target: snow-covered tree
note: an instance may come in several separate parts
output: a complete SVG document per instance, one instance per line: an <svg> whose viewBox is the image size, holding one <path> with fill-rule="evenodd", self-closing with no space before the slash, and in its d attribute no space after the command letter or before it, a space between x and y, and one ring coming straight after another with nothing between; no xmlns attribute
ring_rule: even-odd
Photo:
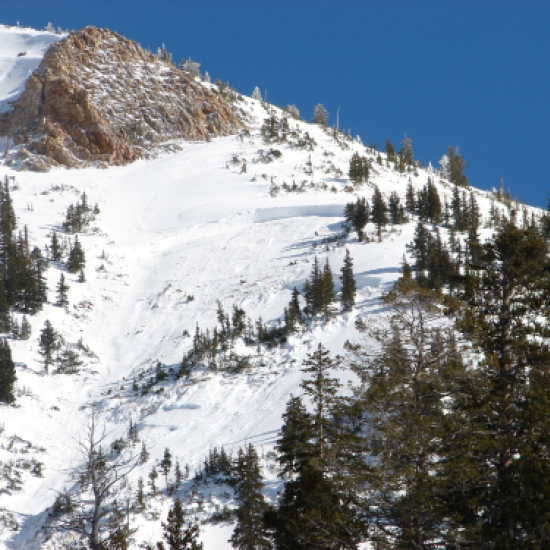
<svg viewBox="0 0 550 550"><path fill-rule="evenodd" d="M252 99L259 100L257 101L262 101L262 95L260 90L258 86L256 86L253 91L252 95Z"/></svg>
<svg viewBox="0 0 550 550"><path fill-rule="evenodd" d="M296 119L298 119L300 118L300 114L298 108L295 106L297 105L291 104L293 105L288 105L285 109L287 113L291 116Z"/></svg>
<svg viewBox="0 0 550 550"><path fill-rule="evenodd" d="M329 116L328 112L323 105L319 103L315 106L314 111L314 122L324 126L328 125Z"/></svg>

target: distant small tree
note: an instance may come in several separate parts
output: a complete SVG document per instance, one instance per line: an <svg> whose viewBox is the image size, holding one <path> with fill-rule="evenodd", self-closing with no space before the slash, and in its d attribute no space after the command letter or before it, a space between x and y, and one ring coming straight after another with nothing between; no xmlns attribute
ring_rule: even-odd
<svg viewBox="0 0 550 550"><path fill-rule="evenodd" d="M299 119L300 118L300 114L298 108L294 105L288 105L285 110L286 110L291 117L295 119Z"/></svg>
<svg viewBox="0 0 550 550"><path fill-rule="evenodd" d="M378 240L380 242L382 242L382 229L388 222L387 211L387 207L384 199L382 194L376 185L372 199L372 219L373 223L377 226Z"/></svg>
<svg viewBox="0 0 550 550"><path fill-rule="evenodd" d="M54 231L51 236L50 251L50 257L52 261L61 261L63 252L63 250L58 237L57 233Z"/></svg>
<svg viewBox="0 0 550 550"><path fill-rule="evenodd" d="M64 274L62 273L59 281L57 287L57 300L56 305L60 307L66 307L69 303L67 294L70 287L66 284Z"/></svg>
<svg viewBox="0 0 550 550"><path fill-rule="evenodd" d="M341 269L342 274L340 278L342 283L342 290L341 301L343 312L351 311L355 303L356 289L356 284L353 272L353 262L349 251L347 248L343 266Z"/></svg>
<svg viewBox="0 0 550 550"><path fill-rule="evenodd" d="M21 325L20 338L22 340L27 340L29 339L31 335L32 329L31 325L26 316L24 314Z"/></svg>
<svg viewBox="0 0 550 550"><path fill-rule="evenodd" d="M44 370L48 373L50 365L53 363L54 353L59 347L59 336L51 324L49 320L46 319L44 327L40 333L39 342L39 353L44 357Z"/></svg>
<svg viewBox="0 0 550 550"><path fill-rule="evenodd" d="M387 156L387 160L393 160L395 156L396 155L395 150L391 142L388 137L385 143L385 151Z"/></svg>
<svg viewBox="0 0 550 550"><path fill-rule="evenodd" d="M77 236L70 251L68 260L67 265L68 270L72 273L76 273L82 270L85 266L85 254L81 244Z"/></svg>
<svg viewBox="0 0 550 550"><path fill-rule="evenodd" d="M344 215L346 219L345 225L348 231L352 228L357 232L359 242L363 242L365 236L364 229L369 219L369 207L368 203L364 197L357 199L356 203L347 203L344 211Z"/></svg>
<svg viewBox="0 0 550 550"><path fill-rule="evenodd" d="M0 403L12 403L15 401L15 397L13 393L14 386L17 378L16 375L14 361L13 363L10 347L6 339L0 339Z"/></svg>
<svg viewBox="0 0 550 550"><path fill-rule="evenodd" d="M260 101L262 101L262 94L258 86L256 86L253 91L252 95L252 99Z"/></svg>
<svg viewBox="0 0 550 550"><path fill-rule="evenodd" d="M369 173L369 164L367 158L363 156L360 156L357 152L352 155L350 161L348 175L350 179L357 185L359 185L364 182L368 181Z"/></svg>
<svg viewBox="0 0 550 550"><path fill-rule="evenodd" d="M448 163L446 167L449 181L458 186L464 187L468 187L469 185L468 179L464 176L464 168L465 162L462 156L458 154L458 148L449 147L448 152Z"/></svg>
<svg viewBox="0 0 550 550"><path fill-rule="evenodd" d="M314 122L320 125L324 126L328 125L329 116L328 112L323 105L319 103L315 106L314 111Z"/></svg>
<svg viewBox="0 0 550 550"><path fill-rule="evenodd" d="M414 162L413 153L412 141L409 137L405 137L402 142L402 147L401 152L404 163L408 166L412 166Z"/></svg>
<svg viewBox="0 0 550 550"><path fill-rule="evenodd" d="M172 456L170 450L167 448L165 448L164 455L159 465L162 473L165 477L166 487L168 490L168 475L171 469L172 465Z"/></svg>

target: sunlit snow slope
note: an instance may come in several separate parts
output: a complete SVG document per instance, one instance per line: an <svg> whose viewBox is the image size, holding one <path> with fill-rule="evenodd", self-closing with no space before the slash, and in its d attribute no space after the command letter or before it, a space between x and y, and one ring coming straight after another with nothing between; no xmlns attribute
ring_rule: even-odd
<svg viewBox="0 0 550 550"><path fill-rule="evenodd" d="M22 92L27 79L38 66L47 48L53 43L59 40L64 36L32 29L15 27L7 27L0 25L0 113L7 111L10 106L10 102L15 101Z"/></svg>

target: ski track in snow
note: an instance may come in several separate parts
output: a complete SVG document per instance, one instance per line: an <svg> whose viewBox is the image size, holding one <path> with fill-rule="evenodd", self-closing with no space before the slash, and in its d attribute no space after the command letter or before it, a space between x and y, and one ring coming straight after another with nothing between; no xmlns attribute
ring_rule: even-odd
<svg viewBox="0 0 550 550"><path fill-rule="evenodd" d="M64 273L70 286L68 313L52 305L63 265L53 265L47 272L50 302L31 321L33 332L29 342L11 342L17 369L19 395L16 407L0 407L0 423L5 429L4 437L16 434L46 451L34 453L44 464L44 478L26 477L23 491L0 496L0 506L14 511L22 528L20 532L0 531L0 547L35 550L41 541L34 537L58 491L71 486L70 469L79 463L77 444L86 420L86 407L97 402L113 439L125 436L131 418L151 451L151 460L132 474L132 484L146 475L167 446L181 465L199 466L210 448L222 445L233 453L248 442L255 444L263 455L273 448L288 397L300 393L301 361L321 342L335 354L342 352L344 341L360 339L354 324L358 314L384 315L378 297L396 281L406 244L412 240L414 223L386 233L383 242L359 243L351 234L343 247L325 241L340 233L344 205L359 196L372 197L372 181L353 194L343 192L348 180L326 172L326 157L345 173L354 150L366 155L364 146L354 142L345 151L318 127L292 121L311 133L318 145L312 153L279 145L265 146L259 137L259 125L268 114L257 101L245 99L251 119L251 138L221 137L209 143L185 143L181 152L106 170L53 170L48 174L22 173L0 166L0 176L14 176L18 187L11 192L20 228L28 224L31 242L44 248L52 230L60 230L66 208L86 192L90 204L98 203L101 212L91 230L79 237L86 252L86 283L79 284L75 275ZM321 266L329 259L337 287L346 247L352 254L358 289L356 309L292 338L278 349L260 352L265 366L240 375L201 373L192 384L182 380L158 385L165 391L136 397L130 389L133 381L159 361L176 370L184 352L189 350L197 322L202 330L215 327L218 299L229 313L234 303L244 309L253 322L259 317L270 324L281 318L295 285L301 290L317 254ZM28 71L37 66L47 45L60 37L39 31L0 29L0 111L20 92ZM44 375L36 341L46 319L71 343L82 339L95 354L77 375ZM429 173L421 169L418 176L399 174L375 163L373 179L387 197L395 189L403 198L409 177L417 189L426 184ZM205 550L228 550L232 526L203 526ZM131 521L139 528L135 542L161 540L161 523L136 516ZM270 184L295 181L308 180L307 192L270 194ZM280 147L284 156L269 165L257 161L259 148ZM273 499L280 484L275 473L266 469L266 494ZM154 506L164 520L172 499L154 497ZM230 164L233 155L247 159L247 174ZM489 211L489 199L481 192L478 198L482 212ZM305 175L303 168L311 155L315 175ZM17 458L0 446L0 461ZM442 196L450 197L451 186L439 185ZM27 50L27 57L20 64L16 53ZM327 190L310 189L314 186L327 183ZM255 355L241 346L237 351ZM371 223L366 230L374 237ZM56 548L53 541L43 548Z"/></svg>

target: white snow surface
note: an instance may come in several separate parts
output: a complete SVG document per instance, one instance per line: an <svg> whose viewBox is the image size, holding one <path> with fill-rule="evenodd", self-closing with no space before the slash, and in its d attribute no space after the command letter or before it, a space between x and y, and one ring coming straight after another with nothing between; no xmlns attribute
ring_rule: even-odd
<svg viewBox="0 0 550 550"><path fill-rule="evenodd" d="M126 435L131 418L150 451L151 459L131 474L132 493L140 476L147 482L147 474L168 447L182 466L188 463L192 474L214 445L234 452L249 441L255 445L263 458L267 497L272 500L282 484L267 454L273 447L288 397L301 392L301 361L322 342L333 354L342 353L345 340L358 341L355 321L358 315L384 315L379 298L397 279L406 244L412 241L414 222L385 232L383 242L375 242L375 228L369 223L370 243L359 243L353 234L341 245L328 241L341 233L344 205L363 195L370 201L375 184L388 196L393 190L404 196L409 177L418 190L427 183L428 172L401 174L376 162L376 156L358 142L346 142L344 149L320 127L291 120L291 126L309 132L318 144L313 152L295 149L282 144L264 145L258 129L268 114L259 101L246 98L240 105L249 115L250 137L220 137L208 143L180 143L182 151L110 169L54 170L46 174L20 173L0 165L0 177L14 177L10 187L20 229L27 224L31 243L44 248L53 229L62 232L65 210L85 192L91 205L97 203L101 212L90 229L79 236L86 253L86 283L80 283L58 263L48 268L49 302L39 314L29 318L33 331L29 341L9 341L17 368L17 406L0 408L0 462L23 457L16 446L8 449L9 438L16 435L34 446L26 455L44 463L42 479L24 472L22 491L0 495L0 508L12 512L19 529L0 528L0 548L20 549L61 548L56 537L46 542L38 532L57 493L72 486L71 469L80 463L77 444L85 426L88 405L97 403L112 439ZM138 377L160 362L177 371L198 323L202 330L215 327L218 299L229 312L235 303L254 321L259 317L270 324L280 321L294 286L300 288L310 273L316 254L322 266L328 258L337 283L346 248L351 251L358 287L356 309L293 337L279 349L250 349L238 343L238 353L251 355L255 366L245 374L195 373L191 380L165 381L143 396L131 390L134 379L141 385L150 376ZM60 36L26 29L0 28L0 109L21 90L27 75L38 63L46 47ZM44 374L37 336L47 318L69 343L81 339L98 356L87 358L79 375ZM150 499L149 513L132 515L136 543L161 541L161 525L172 502L159 476L160 494ZM369 183L350 193L347 171L354 150L373 159L373 174ZM201 526L205 550L230 549L231 524ZM222 493L228 489L210 485L204 488L203 512L197 503L190 506L202 518L222 503L235 504ZM63 271L70 286L68 311L55 306L55 288ZM270 186L306 182L302 193L282 191L271 197ZM267 164L260 161L258 150L272 147L284 153L279 159ZM485 192L475 192L483 213L489 212L490 200ZM435 178L442 198L451 196L452 186ZM187 481L177 495L184 499L191 482ZM243 159L248 169L241 173ZM305 170L310 160L314 170ZM343 381L351 377L342 371Z"/></svg>
<svg viewBox="0 0 550 550"><path fill-rule="evenodd" d="M0 113L5 112L10 109L10 103L16 100L22 92L27 79L38 66L49 46L55 42L66 36L27 28L0 26Z"/></svg>

